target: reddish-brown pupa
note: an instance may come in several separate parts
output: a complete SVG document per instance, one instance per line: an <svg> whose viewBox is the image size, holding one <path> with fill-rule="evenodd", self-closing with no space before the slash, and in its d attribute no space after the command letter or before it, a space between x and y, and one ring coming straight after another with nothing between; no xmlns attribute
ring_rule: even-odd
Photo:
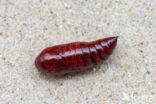
<svg viewBox="0 0 156 104"><path fill-rule="evenodd" d="M49 73L58 74L62 74L66 73L79 71L79 70L93 67L93 66L98 64L102 62L102 60L106 60L113 51L116 46L118 37L110 37L108 38L102 39L90 42L75 42L66 44L58 45L44 49L36 59L35 62L37 68L40 69L47 71Z"/></svg>

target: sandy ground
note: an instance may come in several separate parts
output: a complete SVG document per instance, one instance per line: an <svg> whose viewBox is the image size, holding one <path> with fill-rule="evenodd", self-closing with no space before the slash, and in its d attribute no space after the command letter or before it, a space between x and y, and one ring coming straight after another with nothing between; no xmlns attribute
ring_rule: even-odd
<svg viewBox="0 0 156 104"><path fill-rule="evenodd" d="M156 102L156 7L156 0L0 0L0 76L0 104L155 104ZM108 37L111 36L119 36L118 45L113 53L108 60L97 66L87 71L63 76L55 76L44 73L36 69L34 63L35 58L44 48L58 44L79 41L90 41L102 38Z"/></svg>

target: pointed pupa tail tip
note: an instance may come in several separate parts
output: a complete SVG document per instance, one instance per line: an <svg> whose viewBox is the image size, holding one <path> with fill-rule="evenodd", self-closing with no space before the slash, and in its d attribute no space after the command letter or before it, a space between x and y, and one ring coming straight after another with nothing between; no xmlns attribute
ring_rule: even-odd
<svg viewBox="0 0 156 104"><path fill-rule="evenodd" d="M116 36L113 38L118 39L119 36Z"/></svg>
<svg viewBox="0 0 156 104"><path fill-rule="evenodd" d="M115 36L111 38L114 39L112 40L117 41L119 36Z"/></svg>
<svg viewBox="0 0 156 104"><path fill-rule="evenodd" d="M113 36L115 37L111 37L110 42L110 44L111 54L115 48L117 44L117 42L118 36Z"/></svg>

